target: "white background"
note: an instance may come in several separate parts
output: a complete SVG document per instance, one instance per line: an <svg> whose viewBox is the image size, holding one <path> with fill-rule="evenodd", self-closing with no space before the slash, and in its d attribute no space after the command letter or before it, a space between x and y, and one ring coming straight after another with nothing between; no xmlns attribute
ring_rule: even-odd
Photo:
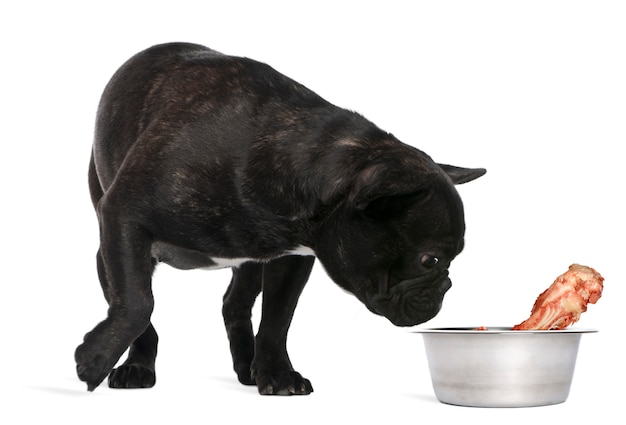
<svg viewBox="0 0 626 425"><path fill-rule="evenodd" d="M125 1L98 2L4 2L0 9L0 144L1 234L0 353L0 423L121 423L168 421L178 423L317 423L324 421L423 423L465 419L491 423L540 423L548 417L582 423L598 418L604 424L619 423L608 416L609 409L620 405L624 396L623 327L625 227L622 148L626 138L626 10L621 1L441 1L421 2L315 1L309 7L293 1ZM438 317L422 326L511 325L525 319L537 295L574 261L594 267L606 278L603 298L586 312L577 326L597 329L601 332L583 336L570 397L561 405L520 409L477 409L443 405L434 398L421 337L369 313L356 299L337 289L318 264L297 309L288 344L295 367L312 381L316 392L307 397L260 397L254 388L239 385L233 372L219 308L231 271L183 272L161 267L154 278L156 308L153 319L161 338L156 387L150 390L114 391L103 385L91 394L75 376L73 352L85 333L104 317L106 309L96 276L97 225L87 190L86 176L95 112L102 89L119 65L138 50L166 41L195 41L226 53L251 57L268 63L338 105L358 111L405 142L428 152L436 161L489 169L486 177L458 188L466 207L466 248L451 267L453 286Z"/></svg>

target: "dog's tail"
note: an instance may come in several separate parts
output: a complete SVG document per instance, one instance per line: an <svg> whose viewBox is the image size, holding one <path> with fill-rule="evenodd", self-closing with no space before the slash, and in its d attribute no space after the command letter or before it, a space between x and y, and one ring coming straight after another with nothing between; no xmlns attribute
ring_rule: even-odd
<svg viewBox="0 0 626 425"><path fill-rule="evenodd" d="M89 166L88 175L88 181L91 198L94 208L96 207L99 201L102 197L104 193L98 177L95 165L93 152L92 152Z"/></svg>

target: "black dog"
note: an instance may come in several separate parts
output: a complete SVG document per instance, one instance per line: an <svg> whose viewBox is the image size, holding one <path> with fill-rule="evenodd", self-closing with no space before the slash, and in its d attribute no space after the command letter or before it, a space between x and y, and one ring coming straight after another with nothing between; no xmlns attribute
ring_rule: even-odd
<svg viewBox="0 0 626 425"><path fill-rule="evenodd" d="M233 267L233 278L224 297L223 312L235 370L241 383L257 385L260 394L307 394L313 391L311 383L294 370L286 350L287 333L296 304L317 256L335 283L356 296L372 311L403 327L425 322L438 313L445 292L451 287L447 267L462 249L465 226L462 203L454 186L480 177L486 170L439 165L423 152L404 144L355 113L333 106L311 91L264 64L245 58L226 56L197 44L158 45L136 55L119 69L105 89L99 107L89 175L90 191L100 225L100 248L97 255L98 274L109 308L107 318L87 334L75 354L78 375L93 391L108 374L111 388L151 387L155 382L157 335L150 321L153 305L150 279L158 261L180 269ZM250 320L252 305L263 290L262 320L255 338ZM130 346L128 359L114 371L115 363Z"/></svg>

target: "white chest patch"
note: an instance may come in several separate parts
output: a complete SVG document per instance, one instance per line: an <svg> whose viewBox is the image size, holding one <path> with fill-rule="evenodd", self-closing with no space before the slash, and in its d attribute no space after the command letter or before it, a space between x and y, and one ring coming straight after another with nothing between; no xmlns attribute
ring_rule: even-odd
<svg viewBox="0 0 626 425"><path fill-rule="evenodd" d="M286 255L291 255L310 256L315 256L315 252L310 248L305 246L300 246L296 248L287 252Z"/></svg>
<svg viewBox="0 0 626 425"><path fill-rule="evenodd" d="M206 267L202 267L207 270L237 267L244 263L249 262L264 262L268 260L243 257L244 258L227 258L211 257L211 260L216 264ZM281 256L288 255L313 256L316 255L311 248L303 246L300 246L292 250L286 252Z"/></svg>
<svg viewBox="0 0 626 425"><path fill-rule="evenodd" d="M211 260L216 264L206 267L202 267L207 270L227 268L233 267L237 267L244 263L252 261L259 261L252 258L225 258L211 257Z"/></svg>

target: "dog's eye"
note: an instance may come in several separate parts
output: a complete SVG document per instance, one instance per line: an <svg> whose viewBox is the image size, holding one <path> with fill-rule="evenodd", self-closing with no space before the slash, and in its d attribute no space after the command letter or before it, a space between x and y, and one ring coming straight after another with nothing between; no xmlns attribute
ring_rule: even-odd
<svg viewBox="0 0 626 425"><path fill-rule="evenodd" d="M439 261L440 260L436 257L427 254L423 254L420 260L422 265L427 268L431 268L435 266Z"/></svg>

